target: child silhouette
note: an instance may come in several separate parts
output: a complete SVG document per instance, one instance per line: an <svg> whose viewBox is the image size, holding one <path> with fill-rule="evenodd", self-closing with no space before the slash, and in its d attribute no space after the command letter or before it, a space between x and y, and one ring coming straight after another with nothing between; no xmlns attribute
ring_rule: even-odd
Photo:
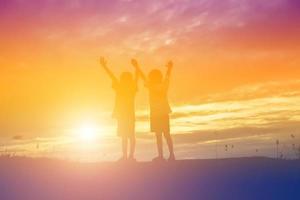
<svg viewBox="0 0 300 200"><path fill-rule="evenodd" d="M122 151L123 155L120 159L120 161L128 160L135 161L134 155L135 153L135 142L136 144L135 135L135 98L137 90L138 75L138 71L136 71L134 79L132 73L126 72L121 73L120 79L119 81L112 72L107 66L107 62L104 57L100 57L100 64L108 74L112 80L112 87L116 93L115 104L113 112L113 117L116 118L118 127L117 130L118 136L122 137ZM130 151L129 156L127 155L128 151L128 140L130 143Z"/></svg>
<svg viewBox="0 0 300 200"><path fill-rule="evenodd" d="M167 70L165 77L163 77L162 72L157 69L151 70L147 78L144 74L140 68L138 62L134 59L131 60L132 64L138 72L141 77L144 81L145 85L148 89L149 93L150 109L150 122L151 132L155 132L156 136L158 153L158 157L154 158L153 161L160 161L164 160L163 153L162 135L166 140L168 147L170 155L168 160L171 161L175 160L175 157L173 147L173 142L170 133L170 123L169 114L171 113L171 109L168 100L168 91L171 73L173 66L172 60L166 64Z"/></svg>

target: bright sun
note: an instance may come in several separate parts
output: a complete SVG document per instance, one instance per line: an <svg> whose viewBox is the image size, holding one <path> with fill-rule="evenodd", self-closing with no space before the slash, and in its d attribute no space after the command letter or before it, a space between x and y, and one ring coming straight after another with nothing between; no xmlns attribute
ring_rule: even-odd
<svg viewBox="0 0 300 200"><path fill-rule="evenodd" d="M96 126L95 126L91 124L84 124L79 128L78 135L79 133L79 138L82 140L90 142L95 140L97 137L97 131L98 133Z"/></svg>

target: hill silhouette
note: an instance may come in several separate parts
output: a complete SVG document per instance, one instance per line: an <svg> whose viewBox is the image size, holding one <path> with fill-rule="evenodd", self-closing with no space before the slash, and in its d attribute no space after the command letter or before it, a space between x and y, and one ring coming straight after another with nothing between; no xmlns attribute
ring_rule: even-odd
<svg viewBox="0 0 300 200"><path fill-rule="evenodd" d="M266 158L241 158L217 160L185 160L168 163L162 163L142 162L129 164L123 163L82 163L45 159L15 158L0 158L0 198L4 200L51 200L55 199L72 200L86 199L90 200L107 199L112 199L165 200L170 199L174 200L191 199L292 199L300 199L300 160L277 160Z"/></svg>

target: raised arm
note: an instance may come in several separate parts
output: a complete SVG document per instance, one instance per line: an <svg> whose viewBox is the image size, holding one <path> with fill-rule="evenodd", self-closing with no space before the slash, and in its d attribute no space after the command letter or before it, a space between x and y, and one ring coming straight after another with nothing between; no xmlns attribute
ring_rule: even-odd
<svg viewBox="0 0 300 200"><path fill-rule="evenodd" d="M145 75L141 69L136 59L132 59L131 62L131 63L133 66L135 68L137 77L138 77L138 75L142 78L145 83L147 80L146 76Z"/></svg>
<svg viewBox="0 0 300 200"><path fill-rule="evenodd" d="M167 71L165 77L165 81L169 81L173 67L173 62L171 61L169 61L166 66L167 67Z"/></svg>
<svg viewBox="0 0 300 200"><path fill-rule="evenodd" d="M105 58L104 57L100 57L100 64L106 72L110 77L111 78L113 82L117 81L117 79L115 75L113 73L107 66L107 62Z"/></svg>
<svg viewBox="0 0 300 200"><path fill-rule="evenodd" d="M138 85L139 78L140 74L139 76L140 73L138 69L139 68L135 68L135 77L134 77L136 85Z"/></svg>

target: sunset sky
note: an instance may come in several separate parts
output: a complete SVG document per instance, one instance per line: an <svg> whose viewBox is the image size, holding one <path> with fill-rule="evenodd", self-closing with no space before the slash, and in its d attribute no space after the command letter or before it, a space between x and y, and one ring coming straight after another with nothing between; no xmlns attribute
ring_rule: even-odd
<svg viewBox="0 0 300 200"><path fill-rule="evenodd" d="M281 151L288 156L292 156L290 144L295 143L290 136L294 134L299 144L300 132L300 1L292 0L122 0L0 0L0 145L0 151L9 151L27 155L56 156L62 153L66 157L82 154L83 158L114 159L119 153L119 141L115 133L115 123L111 116L114 94L111 88L111 82L98 63L99 56L107 57L111 69L118 75L123 71L133 71L129 61L132 57L137 58L146 73L153 68L165 69L165 65L168 60L174 60L174 69L169 96L173 108L172 123L176 150L179 158L209 158L215 156L215 142L223 156L241 156L257 154L264 156L273 156L273 148L277 139L282 141ZM148 133L148 102L147 93L141 82L137 98L137 114L138 156L142 159L149 159L155 152L154 135ZM90 138L81 138L83 132L95 132L97 136L93 141L81 141ZM234 145L235 149L230 152L224 152L224 145Z"/></svg>

